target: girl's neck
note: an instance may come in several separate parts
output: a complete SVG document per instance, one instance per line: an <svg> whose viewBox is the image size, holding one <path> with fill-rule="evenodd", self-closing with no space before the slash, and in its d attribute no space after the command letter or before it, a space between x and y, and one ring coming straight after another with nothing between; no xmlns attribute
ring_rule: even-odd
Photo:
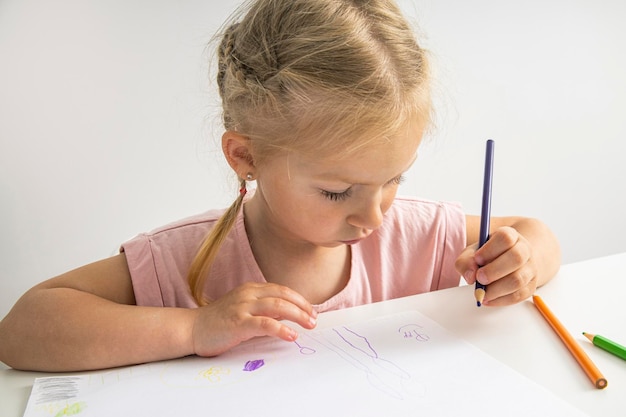
<svg viewBox="0 0 626 417"><path fill-rule="evenodd" d="M244 204L244 222L250 245L256 261L265 278L269 282L284 285L300 293L310 302L314 304L320 304L339 292L345 287L350 277L351 257L350 247L346 245L334 247L323 247L314 245L308 242L294 241L276 235L267 222L260 218L254 210L248 210Z"/></svg>

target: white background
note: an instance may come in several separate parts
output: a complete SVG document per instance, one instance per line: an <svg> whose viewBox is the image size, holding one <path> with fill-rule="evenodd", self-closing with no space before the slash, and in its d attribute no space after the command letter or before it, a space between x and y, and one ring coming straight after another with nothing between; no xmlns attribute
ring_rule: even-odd
<svg viewBox="0 0 626 417"><path fill-rule="evenodd" d="M22 293L36 283L86 263L114 254L120 243L138 233L197 212L229 205L238 188L217 147L221 132L218 101L209 71L214 55L210 39L239 1L179 0L0 0L0 316L4 315ZM437 126L399 193L461 202L468 213L479 214L485 139L497 141L492 215L520 214L542 218L561 240L564 263L626 251L626 222L624 218L626 70L626 1L610 0L599 2L572 0L510 2L483 0L468 1L404 0L401 5L419 29L422 44L432 52L438 116Z"/></svg>

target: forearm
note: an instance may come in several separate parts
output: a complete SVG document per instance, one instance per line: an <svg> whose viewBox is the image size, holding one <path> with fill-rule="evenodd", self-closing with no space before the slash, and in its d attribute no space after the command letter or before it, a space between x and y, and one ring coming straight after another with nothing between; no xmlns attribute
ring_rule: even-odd
<svg viewBox="0 0 626 417"><path fill-rule="evenodd" d="M196 311L191 309L157 308L118 304L85 292L66 288L32 290L24 295L0 324L0 360L15 369L49 371L72 371L107 368L186 356L193 353L192 332Z"/></svg>
<svg viewBox="0 0 626 417"><path fill-rule="evenodd" d="M561 262L561 252L559 243L556 237L552 232L545 224L538 220L530 218L523 218L515 222L512 226L531 243L533 250L532 256L537 268L537 287L546 284L558 272Z"/></svg>

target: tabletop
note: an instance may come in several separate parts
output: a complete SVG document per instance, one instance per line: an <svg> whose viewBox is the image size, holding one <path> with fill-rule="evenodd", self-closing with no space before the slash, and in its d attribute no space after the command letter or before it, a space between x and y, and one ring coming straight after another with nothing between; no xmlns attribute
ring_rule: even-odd
<svg viewBox="0 0 626 417"><path fill-rule="evenodd" d="M626 284L622 276L626 268L626 252L562 266L557 276L537 292L592 359L608 380L608 387L603 390L595 389L573 357L534 306L530 299L515 305L501 308L477 307L473 301L473 287L465 286L320 314L317 328L331 327L349 321L362 320L405 311L416 310L432 319L457 336L471 343L489 355L512 368L591 416L621 416L626 406L626 362L594 346L582 335L583 331L602 335L626 345L626 309L621 308ZM16 371L0 364L0 417L22 416L35 378L54 374Z"/></svg>

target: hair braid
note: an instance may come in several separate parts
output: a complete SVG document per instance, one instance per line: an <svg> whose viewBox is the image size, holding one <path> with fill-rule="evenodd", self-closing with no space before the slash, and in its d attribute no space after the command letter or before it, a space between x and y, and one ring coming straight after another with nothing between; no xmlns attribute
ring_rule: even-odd
<svg viewBox="0 0 626 417"><path fill-rule="evenodd" d="M206 299L203 293L203 289L206 275L217 254L220 247L233 226L244 201L246 185L246 179L240 179L240 191L238 197L219 219L209 234L205 239L191 265L188 275L188 281L193 296L200 306L208 304L211 300Z"/></svg>

